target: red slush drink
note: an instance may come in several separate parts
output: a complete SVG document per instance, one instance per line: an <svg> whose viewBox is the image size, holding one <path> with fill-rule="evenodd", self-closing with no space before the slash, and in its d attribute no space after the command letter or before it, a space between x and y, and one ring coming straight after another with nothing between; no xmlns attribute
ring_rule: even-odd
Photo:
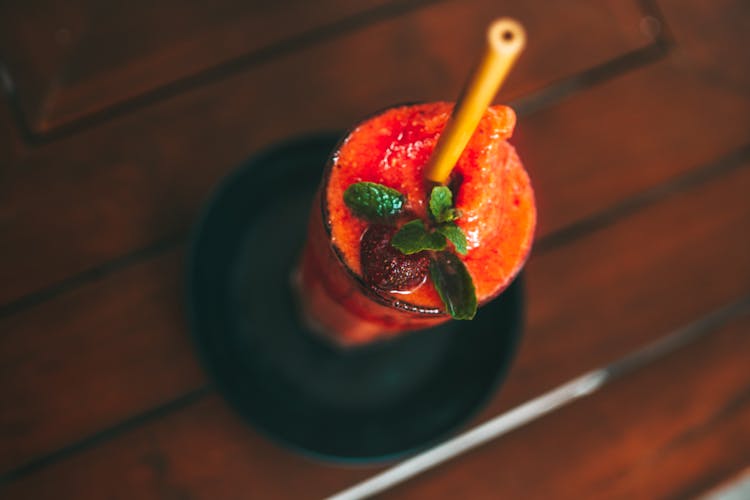
<svg viewBox="0 0 750 500"><path fill-rule="evenodd" d="M453 104L438 102L392 108L362 122L347 135L332 155L314 201L298 277L298 289L303 315L310 327L342 345L355 345L393 336L400 332L434 326L451 318L443 294L438 292L430 264L437 254L429 250L406 255L390 244L395 234L410 221L420 220L427 232L439 232L430 204L432 184L425 180L424 169L452 112ZM515 112L506 105L488 108L453 170L447 186L451 190L456 219L451 224L459 227L465 238L465 249L460 249L450 237L446 246L452 253L440 252L452 259L458 259L470 276L477 302L481 305L496 297L511 283L522 267L530 251L536 220L534 198L529 179L515 150L507 141L511 136L516 122ZM344 201L347 190L357 183L375 183L402 194L403 205L397 215L381 222L365 219Z"/></svg>

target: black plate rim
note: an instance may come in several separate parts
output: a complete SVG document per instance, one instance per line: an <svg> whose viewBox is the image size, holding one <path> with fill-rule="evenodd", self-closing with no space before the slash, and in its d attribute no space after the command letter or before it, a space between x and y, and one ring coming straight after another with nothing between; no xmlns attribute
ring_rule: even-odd
<svg viewBox="0 0 750 500"><path fill-rule="evenodd" d="M484 393L456 419L456 423L438 431L433 438L414 446L410 446L391 453L379 454L346 455L321 452L300 445L275 432L256 420L236 401L237 397L216 377L215 361L209 358L204 337L199 328L198 311L195 305L195 274L198 264L197 256L201 239L216 207L229 189L247 170L293 145L299 147L324 141L337 144L341 136L340 132L325 131L295 136L285 140L273 143L248 157L215 184L190 233L185 263L184 305L188 323L189 333L202 367L209 377L210 383L243 421L251 425L254 431L284 448L315 460L346 465L374 465L393 462L439 444L463 428L481 412L496 393L512 367L522 341L526 314L525 288L522 271L506 289L516 288L518 307L518 322L509 332L510 338L502 358L497 360L497 368Z"/></svg>

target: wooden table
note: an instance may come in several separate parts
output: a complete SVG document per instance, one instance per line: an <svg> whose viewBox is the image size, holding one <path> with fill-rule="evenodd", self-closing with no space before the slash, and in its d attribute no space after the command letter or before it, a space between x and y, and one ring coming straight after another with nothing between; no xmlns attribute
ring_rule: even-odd
<svg viewBox="0 0 750 500"><path fill-rule="evenodd" d="M258 148L298 133L345 127L374 110L399 102L454 99L482 43L480 33L490 18L513 14L527 25L529 47L500 98L513 104L521 115L514 140L534 180L540 213L537 243L527 267L528 319L521 351L503 388L471 425L486 421L590 369L606 365L671 334L669 347L622 371L597 392L382 494L383 498L687 498L736 478L750 463L750 66L750 4L742 0L562 0L525 2L404 0L245 2L104 2L81 0L62 7L45 0L0 5L0 46L5 92L0 107L0 498L207 498L320 498L366 479L385 467L344 467L308 460L272 443L241 421L214 391L197 362L187 334L182 303L185 236L215 183Z"/></svg>

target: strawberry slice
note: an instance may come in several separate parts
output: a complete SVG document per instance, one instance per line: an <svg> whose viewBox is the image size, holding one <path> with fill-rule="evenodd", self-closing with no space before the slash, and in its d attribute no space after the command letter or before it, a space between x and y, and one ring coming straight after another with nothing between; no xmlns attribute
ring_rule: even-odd
<svg viewBox="0 0 750 500"><path fill-rule="evenodd" d="M428 274L430 261L429 254L425 251L409 255L405 255L391 245L391 240L397 229L393 227L377 224L373 224L366 229L360 242L361 265L364 279L369 285L388 292L413 290L424 282Z"/></svg>

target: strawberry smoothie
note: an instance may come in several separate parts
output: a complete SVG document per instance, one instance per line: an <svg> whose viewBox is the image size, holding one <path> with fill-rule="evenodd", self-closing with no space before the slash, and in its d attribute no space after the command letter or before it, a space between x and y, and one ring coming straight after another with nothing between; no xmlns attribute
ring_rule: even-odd
<svg viewBox="0 0 750 500"><path fill-rule="evenodd" d="M453 104L438 102L392 108L362 122L347 135L332 156L314 202L299 274L300 299L304 314L311 326L343 345L361 344L407 331L435 325L451 318L440 284L430 266L430 260L448 259L468 272L476 302L482 305L499 294L513 281L529 255L536 221L534 198L529 179L515 150L506 140L511 137L516 119L514 112L506 106L489 107L453 170L447 186L452 196L454 220L439 225L431 211L431 191L435 186L424 180L424 171L439 136L451 114ZM381 220L369 220L344 200L348 190L357 183L400 195L397 211ZM409 254L393 246L394 237L410 221L419 229L421 238L438 236L445 250L437 257L432 247ZM443 229L447 224L462 235L457 240ZM447 240L436 233L449 235Z"/></svg>

